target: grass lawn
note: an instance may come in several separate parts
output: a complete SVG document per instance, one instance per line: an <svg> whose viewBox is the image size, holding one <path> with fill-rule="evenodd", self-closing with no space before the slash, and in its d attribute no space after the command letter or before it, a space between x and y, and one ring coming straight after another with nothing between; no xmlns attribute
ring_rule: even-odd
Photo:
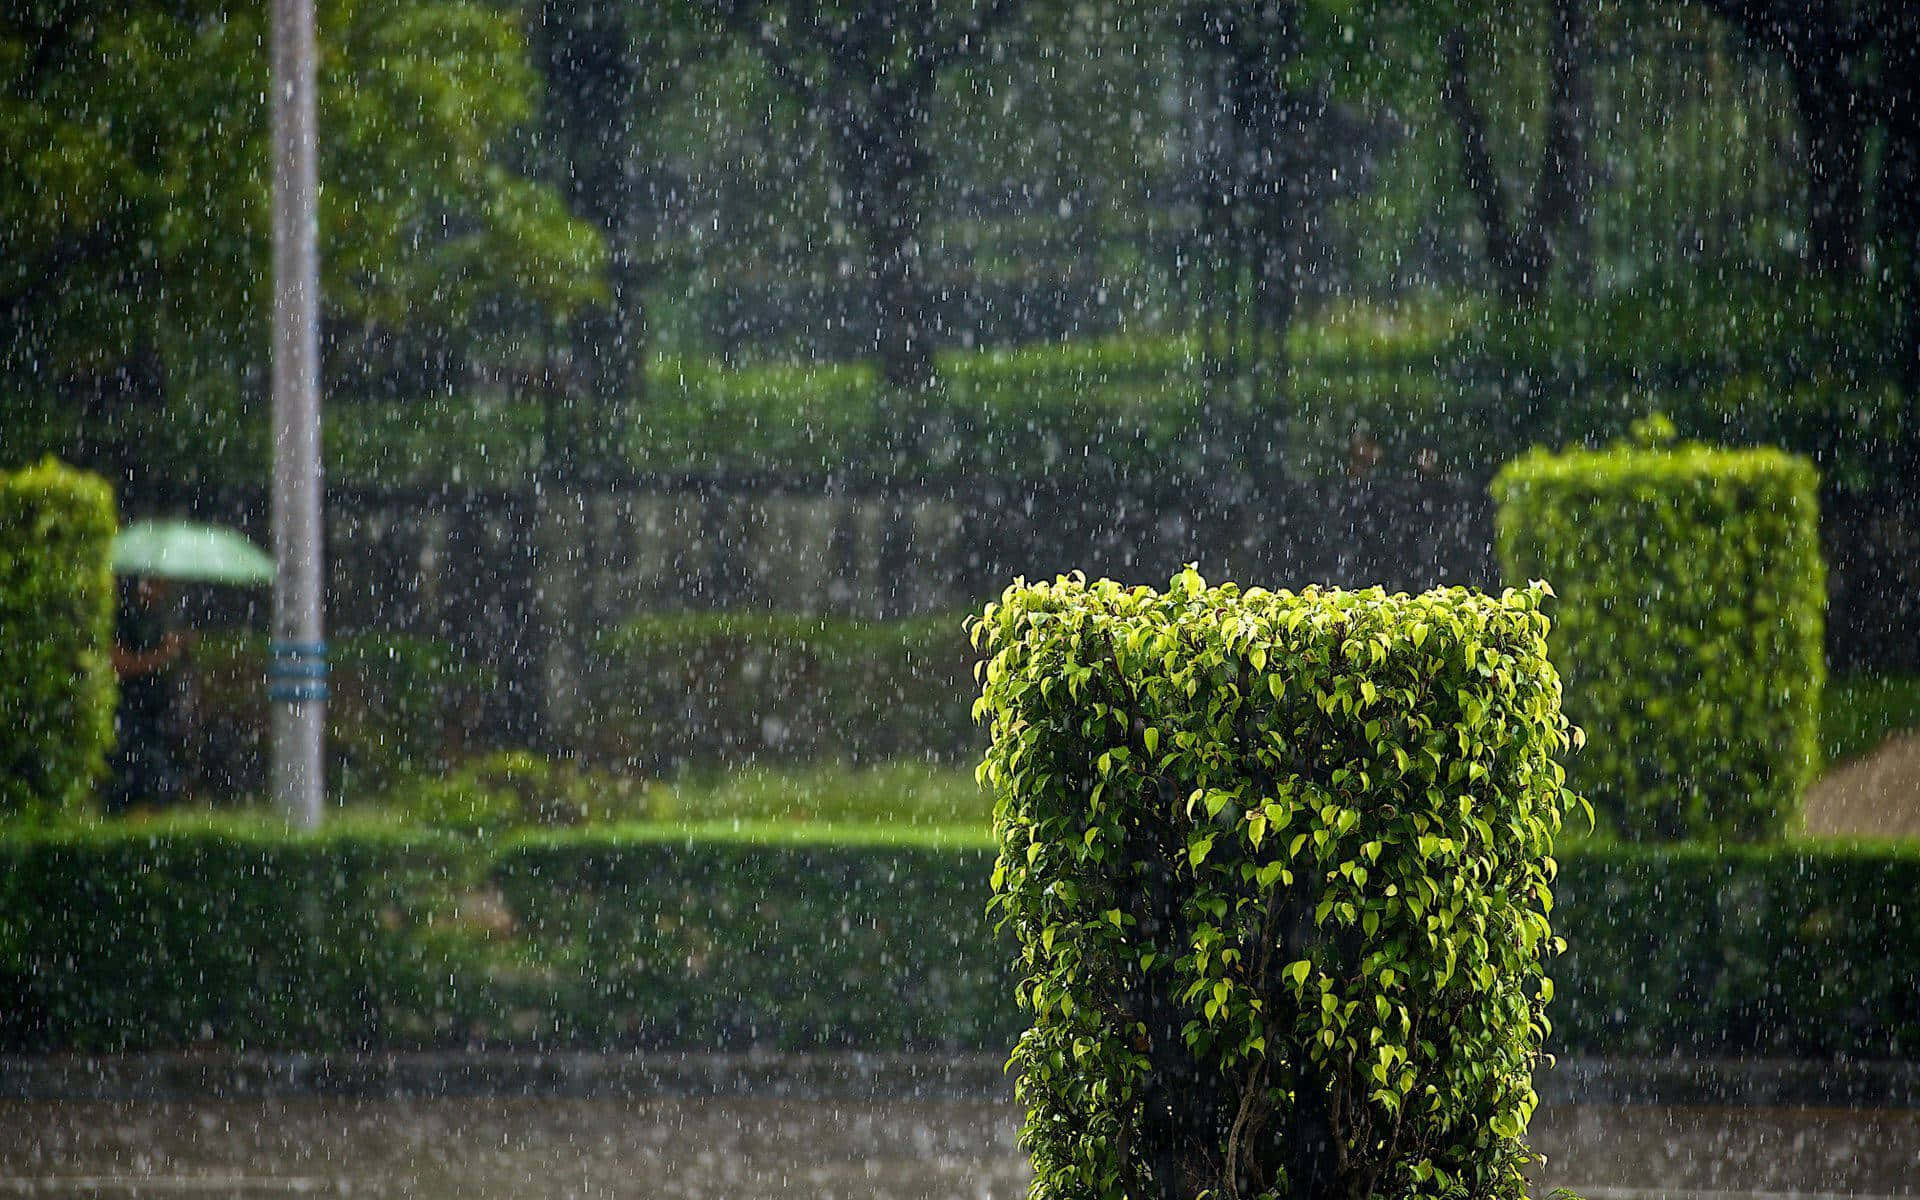
<svg viewBox="0 0 1920 1200"><path fill-rule="evenodd" d="M1820 737L1824 765L1835 765L1878 748L1888 738L1903 731L1920 728L1920 677L1855 676L1828 680L1822 715Z"/></svg>
<svg viewBox="0 0 1920 1200"><path fill-rule="evenodd" d="M655 785L648 797L660 819L699 824L780 821L849 824L897 823L912 826L964 826L983 830L991 820L992 802L975 782L971 768L898 762L865 767L822 765L776 769L754 766L725 772L701 773Z"/></svg>

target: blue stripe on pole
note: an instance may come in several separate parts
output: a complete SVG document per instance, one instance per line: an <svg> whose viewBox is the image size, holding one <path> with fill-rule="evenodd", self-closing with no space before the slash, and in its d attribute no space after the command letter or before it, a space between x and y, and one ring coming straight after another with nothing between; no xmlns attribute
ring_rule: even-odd
<svg viewBox="0 0 1920 1200"><path fill-rule="evenodd" d="M270 685L268 689L268 697L271 702L283 702L323 701L330 697L330 689L325 682L311 682L309 683L279 683Z"/></svg>
<svg viewBox="0 0 1920 1200"><path fill-rule="evenodd" d="M308 642L274 640L269 643L270 661L267 668L269 701L285 703L324 701L330 697L330 690L326 680L328 674L327 645L324 641Z"/></svg>

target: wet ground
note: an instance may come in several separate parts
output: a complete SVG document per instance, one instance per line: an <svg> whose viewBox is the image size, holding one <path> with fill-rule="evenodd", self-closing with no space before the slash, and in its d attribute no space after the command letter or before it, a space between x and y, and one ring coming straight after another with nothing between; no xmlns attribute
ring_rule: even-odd
<svg viewBox="0 0 1920 1200"><path fill-rule="evenodd" d="M1020 1196L1027 1176L1015 1142L1017 1113L1001 1101L805 1101L728 1097L643 1100L499 1099L168 1101L0 1101L0 1196L127 1197L332 1195L478 1200L647 1197L747 1200L823 1198L976 1200ZM1550 1158L1541 1183L1572 1188L1593 1200L1814 1200L1841 1196L1920 1197L1920 1111L1563 1105L1542 1110L1534 1124L1533 1143Z"/></svg>

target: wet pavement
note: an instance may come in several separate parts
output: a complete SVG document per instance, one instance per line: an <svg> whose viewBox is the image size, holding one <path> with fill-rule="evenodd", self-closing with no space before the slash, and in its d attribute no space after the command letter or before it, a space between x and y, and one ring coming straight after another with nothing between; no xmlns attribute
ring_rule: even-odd
<svg viewBox="0 0 1920 1200"><path fill-rule="evenodd" d="M852 1200L1010 1200L1023 1194L1027 1173L1015 1141L1018 1113L1004 1100L807 1100L695 1097L644 1099L407 1099L290 1098L237 1101L0 1101L0 1196L126 1197L334 1195L431 1199L550 1200L610 1197L667 1197L694 1200ZM1822 1200L1828 1197L1920 1196L1920 1111L1571 1105L1541 1109L1532 1141L1549 1159L1539 1191L1565 1185L1595 1200Z"/></svg>

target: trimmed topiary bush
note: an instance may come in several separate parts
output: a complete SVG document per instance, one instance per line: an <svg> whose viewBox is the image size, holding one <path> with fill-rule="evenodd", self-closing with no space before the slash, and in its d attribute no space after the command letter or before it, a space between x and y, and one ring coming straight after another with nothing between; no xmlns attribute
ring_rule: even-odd
<svg viewBox="0 0 1920 1200"><path fill-rule="evenodd" d="M1574 765L1573 784L1629 839L1719 838L1749 840L1779 836L1787 829L1818 763L1825 578L1819 547L1815 469L1804 459L1772 449L1725 450L1663 442L1668 429L1651 424L1640 429L1642 445L1554 454L1535 450L1505 468L1495 482L1500 557L1510 579L1548 578L1562 595L1555 651L1566 680L1568 716L1590 735L1594 748Z"/></svg>
<svg viewBox="0 0 1920 1200"><path fill-rule="evenodd" d="M109 556L117 522L112 492L103 480L48 459L39 465L0 475L0 818L40 819L79 808L91 799L112 741L117 688L110 657L114 596Z"/></svg>
<svg viewBox="0 0 1920 1200"><path fill-rule="evenodd" d="M996 795L995 910L1019 943L1019 1001L1033 1016L1014 1053L1036 1196L1523 1196L1530 1155L1523 1137L1536 1101L1530 1073L1545 1035L1552 839L1572 798L1557 759L1571 741L1546 648L1542 585L1494 598L1460 589L1407 594L1211 588L1190 568L1164 593L1072 577L1009 589L974 627L989 660L977 713L991 718L992 743L980 774Z"/></svg>

